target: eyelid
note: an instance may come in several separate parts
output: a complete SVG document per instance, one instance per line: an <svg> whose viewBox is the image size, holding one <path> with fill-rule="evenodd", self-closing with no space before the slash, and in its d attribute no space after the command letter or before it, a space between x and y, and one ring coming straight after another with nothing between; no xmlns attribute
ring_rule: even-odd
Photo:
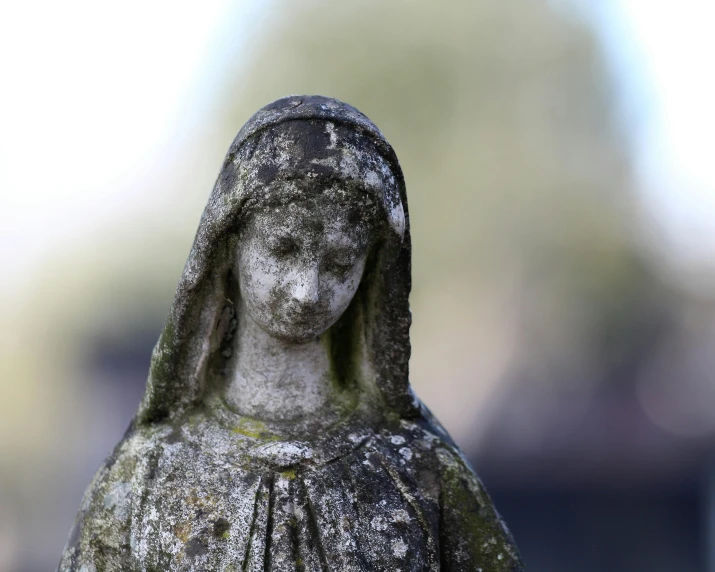
<svg viewBox="0 0 715 572"><path fill-rule="evenodd" d="M267 245L270 250L274 252L284 252L288 253L298 248L298 244L293 237L287 236L273 236L267 241Z"/></svg>
<svg viewBox="0 0 715 572"><path fill-rule="evenodd" d="M333 258L328 259L328 265L342 270L346 270L350 268L355 264L355 260L351 258L350 259L344 258Z"/></svg>
<svg viewBox="0 0 715 572"><path fill-rule="evenodd" d="M340 248L332 251L330 255L333 260L344 261L351 263L360 256L360 252L354 249L350 248Z"/></svg>

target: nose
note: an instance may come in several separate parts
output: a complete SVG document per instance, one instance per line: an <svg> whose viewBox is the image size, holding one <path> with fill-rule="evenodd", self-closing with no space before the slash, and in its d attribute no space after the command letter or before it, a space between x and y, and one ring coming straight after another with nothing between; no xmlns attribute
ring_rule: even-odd
<svg viewBox="0 0 715 572"><path fill-rule="evenodd" d="M294 300L301 303L314 303L318 301L319 291L319 274L317 265L311 265L302 269L296 276L291 291L291 295Z"/></svg>

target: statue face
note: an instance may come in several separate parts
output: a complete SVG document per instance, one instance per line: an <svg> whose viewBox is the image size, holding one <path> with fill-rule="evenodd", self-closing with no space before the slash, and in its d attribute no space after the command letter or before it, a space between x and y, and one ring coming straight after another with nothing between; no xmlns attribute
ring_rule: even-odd
<svg viewBox="0 0 715 572"><path fill-rule="evenodd" d="M332 200L322 195L276 207L268 207L253 214L244 228L238 250L238 270L240 290L249 315L262 329L272 336L293 343L304 343L320 335L333 325L348 307L360 283L365 265L369 243L369 229L359 205Z"/></svg>

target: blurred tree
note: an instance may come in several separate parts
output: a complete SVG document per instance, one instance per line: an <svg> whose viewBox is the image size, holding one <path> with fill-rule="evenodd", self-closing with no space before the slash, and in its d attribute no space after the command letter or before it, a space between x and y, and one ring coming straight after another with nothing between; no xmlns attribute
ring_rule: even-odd
<svg viewBox="0 0 715 572"><path fill-rule="evenodd" d="M427 0L416 1L314 2L278 2L229 93L225 124L234 129L258 106L287 93L323 93L349 101L371 117L393 143L406 173L413 228L414 254L414 319L412 377L419 392L462 442L475 438L474 419L508 366L535 355L546 380L581 386L587 377L575 373L600 368L606 353L636 333L627 327L642 312L638 292L653 277L632 246L633 212L628 156L613 112L611 83L591 30L571 14L554 10L548 3L521 0L505 3L466 0L445 5Z"/></svg>

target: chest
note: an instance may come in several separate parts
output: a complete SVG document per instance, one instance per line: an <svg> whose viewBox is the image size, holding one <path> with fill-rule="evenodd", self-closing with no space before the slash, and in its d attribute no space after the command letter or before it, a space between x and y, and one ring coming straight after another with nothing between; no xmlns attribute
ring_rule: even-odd
<svg viewBox="0 0 715 572"><path fill-rule="evenodd" d="M433 474L413 464L409 467L386 451L362 449L322 466L302 466L281 470L223 464L186 449L158 459L152 478L147 481L144 494L132 505L131 544L137 568L176 570L393 570L410 571L439 569L438 543L439 509Z"/></svg>

